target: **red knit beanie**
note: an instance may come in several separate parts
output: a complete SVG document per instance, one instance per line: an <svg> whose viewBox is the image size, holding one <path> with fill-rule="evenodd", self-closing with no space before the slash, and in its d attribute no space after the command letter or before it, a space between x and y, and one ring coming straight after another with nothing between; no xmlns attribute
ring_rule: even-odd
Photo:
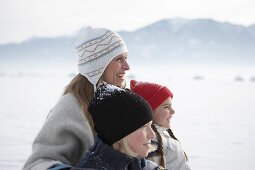
<svg viewBox="0 0 255 170"><path fill-rule="evenodd" d="M168 98L170 97L173 98L173 94L172 93L167 87L159 85L154 83L144 82L138 82L135 80L131 80L130 83L130 89L134 92L142 97L149 103L152 108L153 111Z"/></svg>

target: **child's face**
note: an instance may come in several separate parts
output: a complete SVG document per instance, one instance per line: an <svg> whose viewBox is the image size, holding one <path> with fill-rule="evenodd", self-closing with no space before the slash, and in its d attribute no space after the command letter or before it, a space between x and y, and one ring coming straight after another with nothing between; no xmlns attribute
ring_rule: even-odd
<svg viewBox="0 0 255 170"><path fill-rule="evenodd" d="M154 122L157 124L166 128L170 128L170 120L172 116L175 112L172 107L172 104L171 97L170 97L164 101L161 105L154 110L153 114L154 118Z"/></svg>
<svg viewBox="0 0 255 170"><path fill-rule="evenodd" d="M127 136L127 141L128 145L133 152L138 153L138 157L143 158L147 157L150 147L151 141L155 136L155 135L151 127L152 121L149 122L143 126Z"/></svg>

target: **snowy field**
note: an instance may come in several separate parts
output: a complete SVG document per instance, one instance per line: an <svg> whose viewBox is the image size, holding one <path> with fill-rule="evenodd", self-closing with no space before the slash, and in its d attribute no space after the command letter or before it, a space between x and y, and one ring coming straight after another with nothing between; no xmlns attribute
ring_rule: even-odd
<svg viewBox="0 0 255 170"><path fill-rule="evenodd" d="M255 81L250 81L250 77L253 76L254 70L239 71L223 70L225 71L213 70L204 71L198 70L178 69L156 68L148 68L137 67L128 72L128 80L134 78L138 80L151 81L165 85L174 93L173 106L176 112L172 119L171 125L172 129L176 136L181 141L186 152L190 160L190 165L193 170L255 170ZM72 78L74 71L71 69L57 70L49 70L45 69L10 71L7 69L0 69L0 106L1 110L0 119L0 134L1 138L0 143L0 170L18 170L22 167L31 152L31 145L36 135L45 121L48 113L58 100L62 94L64 88ZM237 76L240 76L237 81L235 80Z"/></svg>

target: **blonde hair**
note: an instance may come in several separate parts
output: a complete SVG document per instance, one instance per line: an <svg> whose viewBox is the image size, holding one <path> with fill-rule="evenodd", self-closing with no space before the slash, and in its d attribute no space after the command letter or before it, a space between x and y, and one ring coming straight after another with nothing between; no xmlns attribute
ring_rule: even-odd
<svg viewBox="0 0 255 170"><path fill-rule="evenodd" d="M111 145L113 149L114 149L120 152L124 153L130 157L136 157L140 154L135 152L129 147L127 140L127 137L129 136L127 136L125 137L120 140L116 142ZM156 147L152 145L150 145L149 152L155 151L156 149Z"/></svg>
<svg viewBox="0 0 255 170"><path fill-rule="evenodd" d="M130 157L137 157L138 155L138 153L136 153L133 151L132 150L129 146L127 142L127 136L118 141L113 144L112 145L113 149L114 149L129 156Z"/></svg>
<svg viewBox="0 0 255 170"><path fill-rule="evenodd" d="M77 99L78 100L81 107L81 109L84 115L87 119L93 131L93 132L95 136L94 126L92 118L88 111L88 106L92 97L93 97L94 93L94 88L92 83L88 81L88 79L84 76L79 73L76 77L72 79L72 80L66 87L64 91L63 95L65 95L69 93L73 94ZM103 82L101 77L98 82L97 85L97 87Z"/></svg>
<svg viewBox="0 0 255 170"><path fill-rule="evenodd" d="M116 142L111 145L115 150L120 151L123 145L123 140L122 139Z"/></svg>

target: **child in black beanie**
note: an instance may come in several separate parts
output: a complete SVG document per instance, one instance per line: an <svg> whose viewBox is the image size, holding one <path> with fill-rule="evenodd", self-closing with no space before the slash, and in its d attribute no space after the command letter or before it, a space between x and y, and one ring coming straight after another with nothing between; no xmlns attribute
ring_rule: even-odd
<svg viewBox="0 0 255 170"><path fill-rule="evenodd" d="M109 170L135 170L144 169L142 170L151 169L163 169L155 163L144 159L147 156L150 149L151 139L153 139L155 135L151 127L153 117L150 105L141 97L128 89L122 89L104 82L97 90L89 105L88 109L91 115L97 135L95 143L88 151L85 156L76 166L76 168L89 168Z"/></svg>

